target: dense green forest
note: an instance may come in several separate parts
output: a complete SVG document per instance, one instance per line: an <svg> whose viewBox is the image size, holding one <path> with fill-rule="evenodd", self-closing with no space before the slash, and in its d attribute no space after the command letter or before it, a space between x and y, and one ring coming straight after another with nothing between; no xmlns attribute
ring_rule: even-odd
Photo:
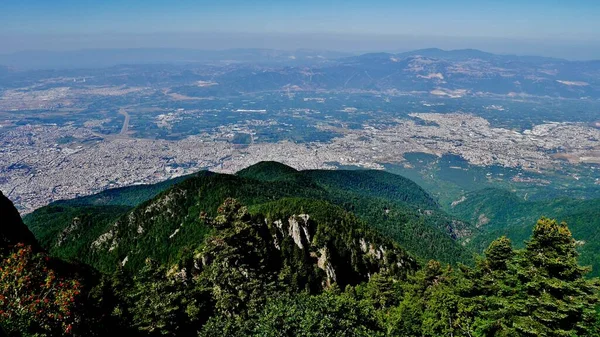
<svg viewBox="0 0 600 337"><path fill-rule="evenodd" d="M469 262L473 253L461 245L462 238L471 234L471 225L446 214L424 190L408 179L381 171L297 171L290 167L275 162L263 162L248 168L235 175L218 174L203 171L172 186L163 184L164 189L153 198L147 191L157 191L149 186L135 187L145 199L133 209L128 202L117 206L116 201L131 199L129 190L107 191L100 195L51 204L25 216L25 222L46 249L53 255L67 260L83 262L105 272L112 271L115 264L120 263L127 269L138 270L148 256L162 263L174 263L181 255L183 250L195 248L211 230L201 215L215 216L218 207L226 198L233 197L253 209L260 205L286 198L298 198L322 201L339 207L357 216L358 220L386 235L421 260L436 259L446 263ZM110 204L102 205L97 200L107 200L107 194L112 196Z"/></svg>
<svg viewBox="0 0 600 337"><path fill-rule="evenodd" d="M408 179L379 171L298 171L278 163L259 163L232 176L203 172L174 182L109 191L93 196L55 203L26 216L23 222L11 202L0 194L0 214L4 220L0 228L0 336L104 336L117 334L131 336L531 336L599 336L599 282L579 260L581 242L574 239L567 224L546 218L523 217L520 221L528 221L524 244L518 245L505 236L495 238L477 255L462 245L476 245L472 238L484 235L479 229L443 212L425 191ZM479 215L466 208L475 197L469 196L455 211L481 227L502 225L491 222L481 225ZM498 219L509 222L509 217L502 218L501 207L494 205Z"/></svg>
<svg viewBox="0 0 600 337"><path fill-rule="evenodd" d="M510 238L518 248L524 247L524 243L530 234L530 224L540 217L545 216L554 218L567 222L574 235L578 239L578 250L581 254L581 264L593 266L591 276L600 276L600 200L596 199L587 200L581 199L573 199L565 197L558 199L526 201L511 192L498 189L485 189L479 191L466 194L464 200L452 208L453 214L472 223L480 228L479 235L474 236L468 245L478 251L482 251L487 245L497 237L504 236Z"/></svg>

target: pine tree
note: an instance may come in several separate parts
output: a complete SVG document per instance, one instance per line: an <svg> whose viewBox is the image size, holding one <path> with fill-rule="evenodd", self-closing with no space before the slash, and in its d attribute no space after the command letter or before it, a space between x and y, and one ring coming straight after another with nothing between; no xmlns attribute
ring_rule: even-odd
<svg viewBox="0 0 600 337"><path fill-rule="evenodd" d="M465 273L472 287L471 291L467 296L473 305L475 316L475 334L483 336L579 336L592 335L591 330L595 320L595 307L598 287L596 282L585 278L588 268L578 266L576 244L566 224L543 218L534 227L533 233L524 250L513 252L509 239L501 238L493 242L485 252L485 259L478 261L476 268Z"/></svg>
<svg viewBox="0 0 600 337"><path fill-rule="evenodd" d="M145 267L134 277L134 285L127 295L132 316L132 326L151 335L168 335L172 336L189 334L191 325L200 318L198 314L200 310L197 297L184 282L172 276L168 276L164 267L158 266L156 262L147 258Z"/></svg>
<svg viewBox="0 0 600 337"><path fill-rule="evenodd" d="M467 273L470 288L467 301L470 305L467 316L472 319L472 330L476 335L489 336L519 336L514 327L514 318L525 313L517 300L522 291L517 276L517 266L515 262L516 254L509 239L503 236L491 243L485 251L485 258L477 261L475 270ZM464 293L466 288L462 288Z"/></svg>
<svg viewBox="0 0 600 337"><path fill-rule="evenodd" d="M558 223L554 220L543 218L536 223L531 240L527 242L526 248L518 259L518 276L522 284L523 295L527 296L525 301L518 301L523 307L523 315L517 318L514 325L517 331L524 335L553 336L582 336L590 333L590 328L594 321L598 287L597 282L584 278L590 269L578 265L578 255L575 242L570 231L565 223Z"/></svg>
<svg viewBox="0 0 600 337"><path fill-rule="evenodd" d="M375 308L388 308L397 305L401 298L398 287L396 285L392 277L385 274L378 273L371 276L369 281L362 287L358 287L361 292L361 297L370 301Z"/></svg>
<svg viewBox="0 0 600 337"><path fill-rule="evenodd" d="M201 287L210 291L215 302L216 312L228 316L246 315L258 310L266 298L268 293L275 290L276 274L272 271L280 268L274 268L275 253L269 242L271 238L264 224L264 220L253 219L246 208L233 199L227 199L219 209L219 214L215 219L212 225L220 231L208 240L199 255L204 269L200 275Z"/></svg>

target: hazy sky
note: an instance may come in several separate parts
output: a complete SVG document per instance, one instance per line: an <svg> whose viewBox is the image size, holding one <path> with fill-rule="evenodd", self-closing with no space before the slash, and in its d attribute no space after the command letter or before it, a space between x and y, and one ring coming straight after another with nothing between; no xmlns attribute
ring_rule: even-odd
<svg viewBox="0 0 600 337"><path fill-rule="evenodd" d="M493 52L534 52L539 43L540 54L557 54L565 46L574 47L572 58L588 58L597 54L600 59L600 0L422 0L418 1L386 0L307 0L303 1L267 0L174 0L168 1L146 0L0 0L0 53L26 49L64 49L121 47L126 46L151 47L196 47L199 43L206 49L216 48L245 47L251 42L260 47L277 48L277 36L283 43L280 48L294 48L293 42L280 36L299 39L295 46L306 48L331 45L339 49L361 51L372 49L399 50L413 48L409 41L426 43L431 47L438 47L434 43L445 43L447 48L472 46L478 47L487 41ZM229 41L210 41L210 36L221 36ZM244 36L254 36L249 41ZM311 38L316 42L311 47Z"/></svg>

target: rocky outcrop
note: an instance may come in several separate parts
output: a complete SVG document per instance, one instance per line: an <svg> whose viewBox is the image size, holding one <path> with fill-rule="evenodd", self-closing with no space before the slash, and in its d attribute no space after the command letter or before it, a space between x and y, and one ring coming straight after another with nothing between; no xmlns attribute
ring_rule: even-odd
<svg viewBox="0 0 600 337"><path fill-rule="evenodd" d="M59 235L56 245L57 246L59 247L69 239L73 240L77 239L78 236L73 234L80 228L81 224L81 219L78 217L74 217L70 225L65 228Z"/></svg>
<svg viewBox="0 0 600 337"><path fill-rule="evenodd" d="M118 233L119 223L117 220L111 227L108 231L99 236L96 240L92 242L91 247L93 249L98 249L98 250L103 248L108 247L108 252L113 250L118 246L118 241L116 237Z"/></svg>
<svg viewBox="0 0 600 337"><path fill-rule="evenodd" d="M340 280L340 274L348 273L347 267L342 264L367 264L357 269L369 270L373 272L415 268L417 262L400 248L362 237L348 245L340 247L326 243L335 241L335 238L326 238L319 243L314 241L314 236L318 231L319 223L311 219L309 214L291 215L287 220L279 220L271 221L265 218L265 222L270 229L273 240L274 249L281 250L286 238L290 238L295 249L307 250L315 265L324 272L323 286L328 287L337 282L346 282L346 280ZM351 261L332 261L332 254L339 257L340 251L331 252L331 248L345 250L348 254ZM361 276L369 279L371 273Z"/></svg>
<svg viewBox="0 0 600 337"><path fill-rule="evenodd" d="M309 224L308 222L310 217L306 214L301 214L297 216L294 215L288 219L288 224L289 236L291 236L296 244L300 249L304 249L304 242L310 243Z"/></svg>
<svg viewBox="0 0 600 337"><path fill-rule="evenodd" d="M325 286L329 287L334 283L332 282L337 282L337 278L335 270L328 257L328 251L326 247L324 247L318 250L318 255L317 265L321 270L325 271L327 278L325 282Z"/></svg>

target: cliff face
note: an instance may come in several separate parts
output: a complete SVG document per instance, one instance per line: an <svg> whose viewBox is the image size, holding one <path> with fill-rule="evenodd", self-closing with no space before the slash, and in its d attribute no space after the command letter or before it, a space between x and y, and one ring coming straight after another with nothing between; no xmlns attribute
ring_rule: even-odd
<svg viewBox="0 0 600 337"><path fill-rule="evenodd" d="M370 231L364 227L354 218L330 205L324 204L317 206L333 213L338 213L341 219L347 219L342 223L335 223L323 218L315 220L308 214L293 215L273 221L266 218L264 222L272 236L272 245L279 253L280 258L284 260L290 256L304 256L302 263L283 260L282 265L295 265L295 270L304 269L308 270L318 268L324 272L319 275L315 275L311 278L320 279L322 286L326 288L337 282L339 285L354 284L369 279L372 274L383 272L398 278L402 278L418 269L417 261L405 251L392 242ZM301 208L308 209L314 208L314 202L300 201Z"/></svg>
<svg viewBox="0 0 600 337"><path fill-rule="evenodd" d="M29 230L23 222L18 211L10 200L0 192L0 254L3 254L10 247L20 243L31 245L33 249L38 251L41 250L34 236Z"/></svg>
<svg viewBox="0 0 600 337"><path fill-rule="evenodd" d="M201 273L201 277L218 285L224 277L231 282L238 279L242 283L261 278L267 283L277 280L278 284L297 291L308 290L317 294L335 283L342 288L348 285L355 285L368 280L373 274L382 273L400 281L418 270L417 261L400 247L371 229L354 216L340 208L322 201L299 199L284 199L253 209L254 214L233 199L227 199L220 208L220 214L214 219L207 220L216 229L194 256L194 263L186 267L182 265L178 266L180 276L192 271L185 279L193 278L195 273ZM298 213L302 209L307 213ZM267 218L264 213L271 214Z"/></svg>

